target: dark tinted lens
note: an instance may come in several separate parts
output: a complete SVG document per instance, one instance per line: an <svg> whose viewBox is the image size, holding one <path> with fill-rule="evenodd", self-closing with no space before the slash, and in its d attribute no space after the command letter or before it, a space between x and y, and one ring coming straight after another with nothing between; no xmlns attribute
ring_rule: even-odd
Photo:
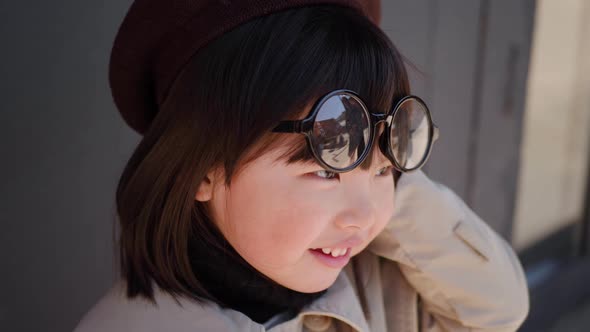
<svg viewBox="0 0 590 332"><path fill-rule="evenodd" d="M369 119L369 114L358 99L351 95L347 94L339 94L330 97L322 104L316 118L311 139L313 145L316 152L323 162L336 169L343 169L350 166L364 154L368 146L370 136Z"/></svg>
<svg viewBox="0 0 590 332"><path fill-rule="evenodd" d="M391 129L391 148L394 157L401 166L407 169L412 169L420 167L428 151L430 135L429 136L431 124L428 117L426 106L418 100L413 98L410 98L403 101L393 119Z"/></svg>

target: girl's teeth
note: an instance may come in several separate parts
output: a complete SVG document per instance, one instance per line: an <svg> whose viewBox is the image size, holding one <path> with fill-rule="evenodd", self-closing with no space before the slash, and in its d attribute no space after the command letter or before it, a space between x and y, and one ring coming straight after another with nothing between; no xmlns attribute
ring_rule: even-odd
<svg viewBox="0 0 590 332"><path fill-rule="evenodd" d="M347 250L346 248L338 248L334 249L330 248L321 248L322 252L327 255L332 255L330 256L336 257L341 256L345 254Z"/></svg>

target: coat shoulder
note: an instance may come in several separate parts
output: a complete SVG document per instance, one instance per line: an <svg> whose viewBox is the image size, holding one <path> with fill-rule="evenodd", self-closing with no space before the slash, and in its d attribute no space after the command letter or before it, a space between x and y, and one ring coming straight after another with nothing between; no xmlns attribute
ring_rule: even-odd
<svg viewBox="0 0 590 332"><path fill-rule="evenodd" d="M260 330L252 326L253 322L246 316L236 311L222 309L214 303L206 301L201 303L185 298L178 297L178 302L169 294L162 291L157 288L154 295L155 304L141 297L127 298L125 294L125 283L119 280L99 299L81 319L75 328L73 332L136 332L167 331L174 332L225 331L244 331L244 327L248 330Z"/></svg>

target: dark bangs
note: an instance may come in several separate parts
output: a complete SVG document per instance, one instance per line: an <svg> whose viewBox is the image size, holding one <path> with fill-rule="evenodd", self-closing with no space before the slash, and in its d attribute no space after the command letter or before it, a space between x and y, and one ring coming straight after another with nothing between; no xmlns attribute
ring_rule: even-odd
<svg viewBox="0 0 590 332"><path fill-rule="evenodd" d="M303 9L285 11L251 24L250 47L245 47L242 54L251 64L260 69L260 80L252 82L250 90L265 102L260 115L272 121L266 122L268 131L280 120L304 118L308 113L308 108L323 95L337 89L349 89L358 93L371 112L382 113L387 112L395 102L410 92L408 80L402 57L386 35L370 21L349 8L333 6L316 6ZM255 153L250 154L253 158L270 149L287 142L290 147L280 159L288 163L313 161L313 157L306 146L304 136L299 134L281 134L269 133L262 136ZM372 158L368 157L361 166L365 170L370 166ZM263 53L255 47L265 44Z"/></svg>

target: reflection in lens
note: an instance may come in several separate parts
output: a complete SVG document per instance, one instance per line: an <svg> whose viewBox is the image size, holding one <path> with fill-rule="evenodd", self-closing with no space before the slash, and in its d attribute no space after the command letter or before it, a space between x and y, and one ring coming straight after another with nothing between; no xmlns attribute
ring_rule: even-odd
<svg viewBox="0 0 590 332"><path fill-rule="evenodd" d="M394 157L401 166L407 169L413 169L420 166L426 156L429 144L430 123L427 115L427 111L424 105L416 99L411 98L404 101L396 113L392 122L391 129L391 146Z"/></svg>
<svg viewBox="0 0 590 332"><path fill-rule="evenodd" d="M368 113L356 98L351 95L345 94L339 94L331 97L323 103L316 117L311 138L315 150L321 159L327 164L336 169L343 169L353 164L363 153L367 147L370 136L369 120Z"/></svg>

